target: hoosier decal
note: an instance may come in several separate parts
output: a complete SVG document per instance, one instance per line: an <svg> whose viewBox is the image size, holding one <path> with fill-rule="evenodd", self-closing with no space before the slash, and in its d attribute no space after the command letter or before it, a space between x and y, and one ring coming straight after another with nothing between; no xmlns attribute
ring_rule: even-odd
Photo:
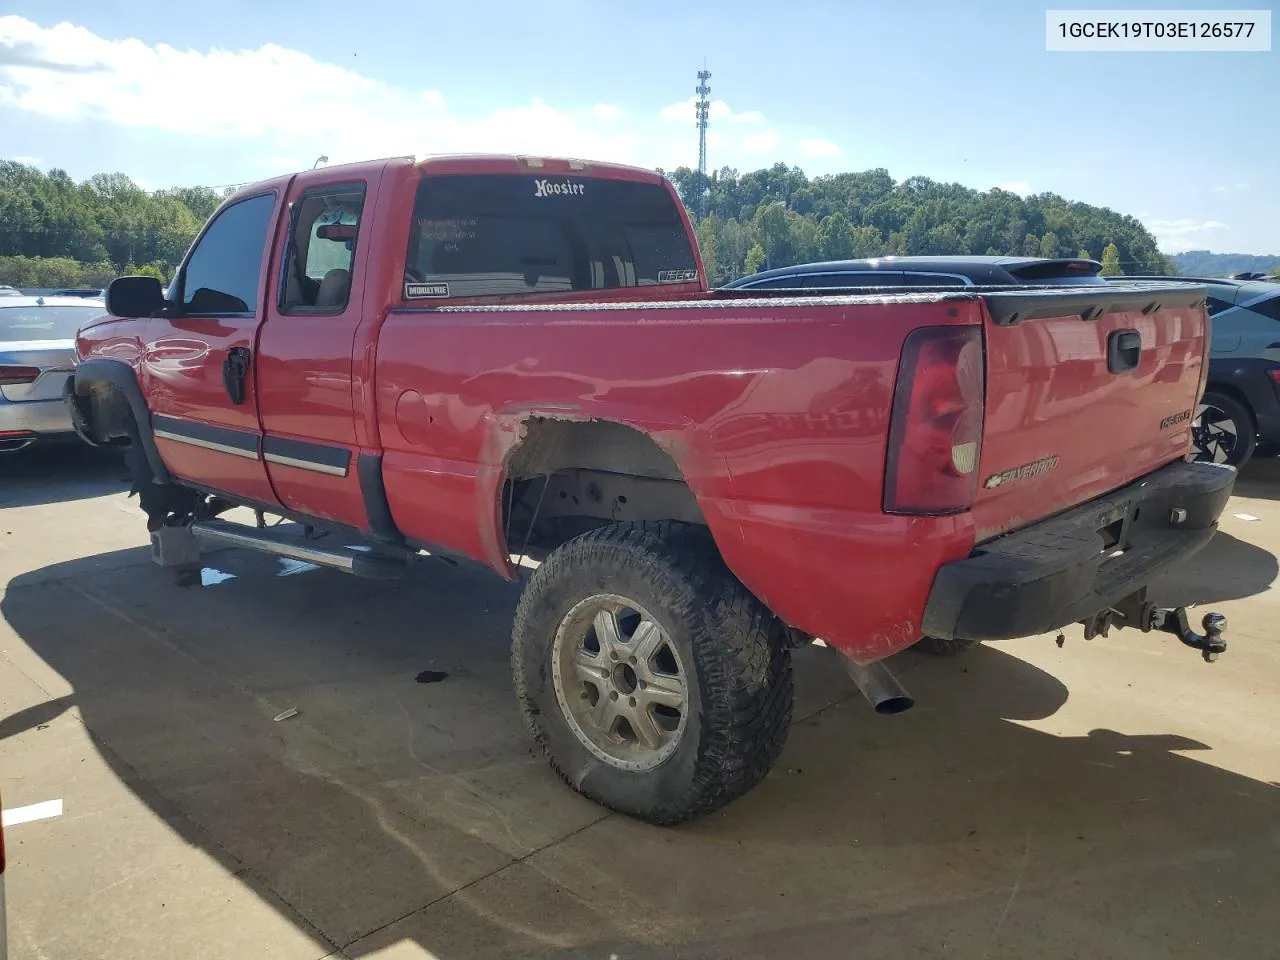
<svg viewBox="0 0 1280 960"><path fill-rule="evenodd" d="M535 190L534 197L543 198L550 196L579 196L584 193L585 187L583 183L567 180L555 182L544 179L538 179L534 181Z"/></svg>

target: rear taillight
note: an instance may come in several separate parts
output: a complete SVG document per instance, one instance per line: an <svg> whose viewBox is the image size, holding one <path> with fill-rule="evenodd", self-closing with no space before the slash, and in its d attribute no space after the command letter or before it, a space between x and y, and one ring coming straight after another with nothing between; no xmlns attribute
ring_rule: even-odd
<svg viewBox="0 0 1280 960"><path fill-rule="evenodd" d="M977 325L918 328L907 337L899 366L889 433L883 510L890 514L945 515L968 510L976 496L984 413L984 365L982 331Z"/></svg>
<svg viewBox="0 0 1280 960"><path fill-rule="evenodd" d="M27 366L0 365L0 386L20 385L34 382L41 374L41 369L37 367Z"/></svg>

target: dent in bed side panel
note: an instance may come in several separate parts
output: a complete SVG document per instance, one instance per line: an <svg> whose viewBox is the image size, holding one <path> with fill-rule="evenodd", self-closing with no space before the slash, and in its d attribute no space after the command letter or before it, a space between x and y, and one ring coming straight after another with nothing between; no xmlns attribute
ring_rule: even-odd
<svg viewBox="0 0 1280 960"><path fill-rule="evenodd" d="M797 508L789 505L710 500L701 504L714 530L717 517L724 528L740 527L743 537L716 537L727 565L783 620L822 638L862 664L892 655L920 638L921 618L937 567L969 555L973 541L973 522L965 515L934 518L913 518L858 511Z"/></svg>
<svg viewBox="0 0 1280 960"><path fill-rule="evenodd" d="M972 547L972 530L966 519L891 521L915 527L868 538L886 522L880 510L888 413L902 340L915 325L975 322L977 305L898 302L885 304L672 306L621 310L440 311L394 312L382 326L377 355L377 405L390 509L406 537L447 547L507 572L498 501L504 459L518 440L518 421L527 414L612 420L642 429L671 454L703 506L712 532L734 572L788 622L845 649L882 650L918 619L935 568L919 561L922 547L950 560Z"/></svg>

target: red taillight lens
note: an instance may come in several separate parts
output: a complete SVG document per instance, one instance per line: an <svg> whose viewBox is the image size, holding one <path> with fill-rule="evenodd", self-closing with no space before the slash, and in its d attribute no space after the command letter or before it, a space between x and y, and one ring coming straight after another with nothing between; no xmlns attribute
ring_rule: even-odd
<svg viewBox="0 0 1280 960"><path fill-rule="evenodd" d="M984 413L984 367L982 331L977 325L917 328L905 340L897 378L889 434L884 499L884 512L925 515L946 515L969 509L976 496Z"/></svg>
<svg viewBox="0 0 1280 960"><path fill-rule="evenodd" d="M0 386L19 385L34 382L41 374L40 368L27 366L0 365Z"/></svg>

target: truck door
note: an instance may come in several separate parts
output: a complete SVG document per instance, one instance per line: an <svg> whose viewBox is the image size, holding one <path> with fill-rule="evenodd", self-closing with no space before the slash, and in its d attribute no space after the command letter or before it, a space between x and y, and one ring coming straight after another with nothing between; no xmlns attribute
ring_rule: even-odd
<svg viewBox="0 0 1280 960"><path fill-rule="evenodd" d="M356 420L364 405L355 403L362 382L353 372L354 341L363 318L362 307L369 247L362 235L364 211L372 208L378 176L355 178L323 170L297 176L288 194L289 216L282 218L272 269L274 288L259 335L257 363L259 413L263 431L263 458L280 501L292 511L361 528L369 526L357 469L360 446Z"/></svg>
<svg viewBox="0 0 1280 960"><path fill-rule="evenodd" d="M189 252L170 289L170 305L163 316L147 320L143 340L143 376L157 447L170 473L205 487L267 505L277 504L261 455L253 351L262 313L268 242L286 181L281 181L277 190L268 185L260 193L240 199L216 212Z"/></svg>

